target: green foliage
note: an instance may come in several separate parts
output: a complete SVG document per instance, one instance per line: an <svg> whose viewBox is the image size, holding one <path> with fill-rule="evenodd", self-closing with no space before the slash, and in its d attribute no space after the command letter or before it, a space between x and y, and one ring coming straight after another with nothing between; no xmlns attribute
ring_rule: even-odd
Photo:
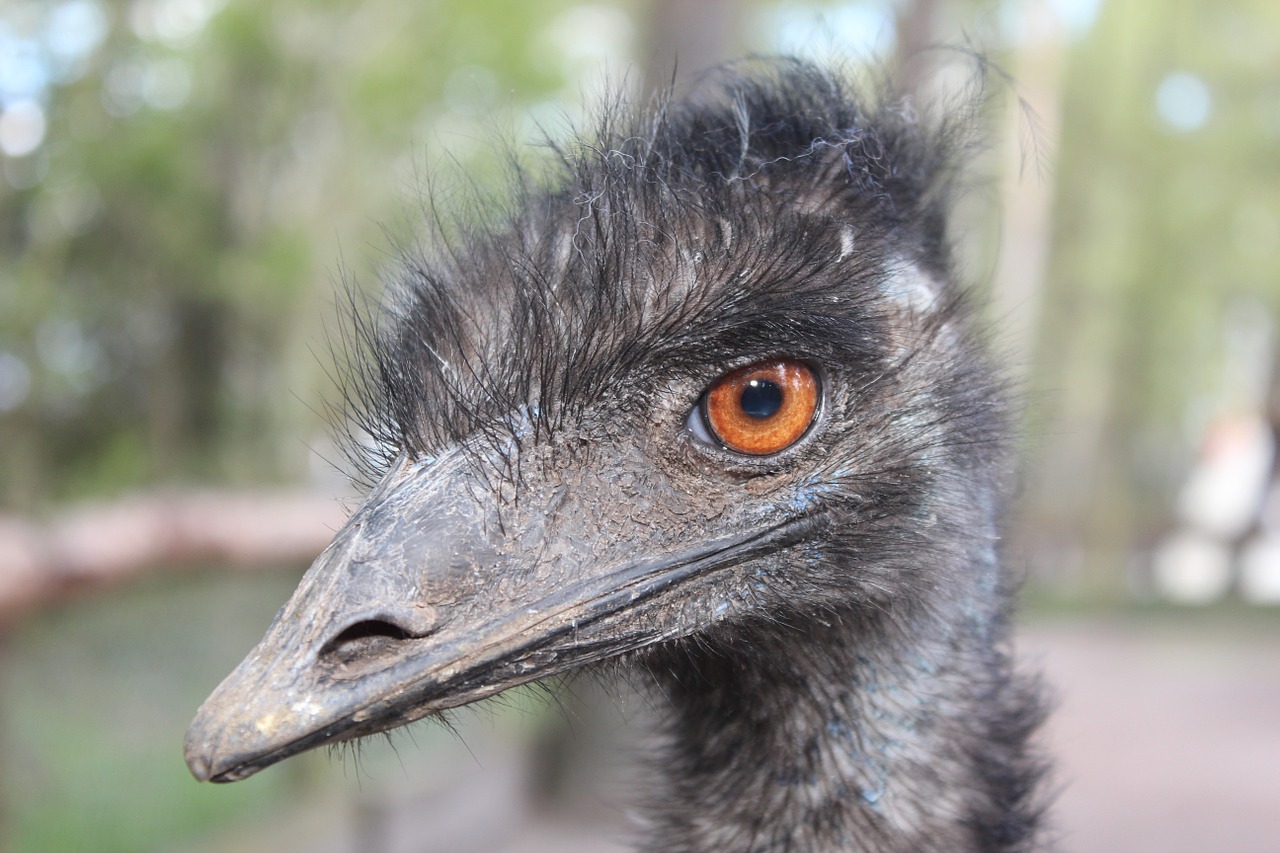
<svg viewBox="0 0 1280 853"><path fill-rule="evenodd" d="M1034 529L1080 540L1095 570L1109 575L1112 594L1127 554L1170 522L1172 504L1206 424L1213 416L1264 406L1269 364L1252 363L1234 353L1249 323L1274 324L1280 304L1275 271L1280 261L1280 161L1274 154L1280 138L1280 89L1263 83L1280 75L1280 8L1261 0L1229 4L1129 0L1104 3L1092 31L1073 45L1067 61L1057 167L1050 273L1037 349L1038 423L1052 429L1028 499ZM1250 370L1260 374L1263 387L1249 381Z"/></svg>
<svg viewBox="0 0 1280 853"><path fill-rule="evenodd" d="M386 243L379 223L399 220L416 190L407 182L442 121L483 142L482 114L525 105L568 83L561 70L529 47L529 35L571 5L563 0L511 4L500 16L484 3L299 3L211 3L208 23L174 35L159 18L168 3L101 6L110 29L84 60L85 74L47 89L48 141L33 155L4 159L8 175L37 175L0 186L0 350L20 359L31 373L29 397L0 426L0 440L29 454L23 465L0 467L0 504L30 506L157 480L297 480L307 465L305 439L323 432L312 390L324 385L326 333L337 321L316 306L332 305L336 262L366 284ZM53 12L33 4L8 3L0 10L42 38ZM473 93L454 74L465 65L484 84ZM295 389L304 400L279 400L280 388Z"/></svg>

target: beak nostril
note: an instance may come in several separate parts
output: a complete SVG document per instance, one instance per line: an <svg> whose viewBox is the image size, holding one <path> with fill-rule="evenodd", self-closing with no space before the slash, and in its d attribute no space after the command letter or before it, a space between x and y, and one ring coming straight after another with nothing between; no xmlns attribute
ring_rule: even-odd
<svg viewBox="0 0 1280 853"><path fill-rule="evenodd" d="M319 654L320 659L329 659L345 665L349 665L388 649L404 641L414 639L419 636L392 622L380 619L370 619L357 622L347 627L323 646Z"/></svg>

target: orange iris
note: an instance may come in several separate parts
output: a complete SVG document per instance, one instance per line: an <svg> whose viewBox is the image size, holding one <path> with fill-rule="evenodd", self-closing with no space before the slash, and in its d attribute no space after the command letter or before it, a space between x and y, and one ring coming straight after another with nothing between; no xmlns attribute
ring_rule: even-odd
<svg viewBox="0 0 1280 853"><path fill-rule="evenodd" d="M729 448L743 454L767 455L783 451L804 435L816 413L818 398L818 383L812 369L802 362L794 359L782 359L753 364L726 374L714 382L706 395L705 410L707 423L720 441Z"/></svg>

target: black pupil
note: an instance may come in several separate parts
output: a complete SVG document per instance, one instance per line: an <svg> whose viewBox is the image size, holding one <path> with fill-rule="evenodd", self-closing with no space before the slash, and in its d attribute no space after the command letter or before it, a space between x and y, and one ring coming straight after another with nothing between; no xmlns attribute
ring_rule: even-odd
<svg viewBox="0 0 1280 853"><path fill-rule="evenodd" d="M745 413L753 418L762 419L773 416L781 407L783 400L783 391L777 383L767 379L752 379L743 390L740 399L740 406Z"/></svg>

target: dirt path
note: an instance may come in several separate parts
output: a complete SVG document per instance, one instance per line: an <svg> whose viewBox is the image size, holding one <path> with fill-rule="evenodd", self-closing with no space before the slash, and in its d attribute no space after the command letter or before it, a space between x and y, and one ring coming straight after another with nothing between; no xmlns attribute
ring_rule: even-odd
<svg viewBox="0 0 1280 853"><path fill-rule="evenodd" d="M1268 627L1253 615L1248 626L1206 625L1197 618L1184 627L1171 620L1156 624L1086 623L1039 624L1023 631L1022 653L1032 661L1039 659L1061 702L1046 734L1058 764L1057 780L1063 789L1055 811L1062 853L1259 853L1280 850L1280 619Z"/></svg>

